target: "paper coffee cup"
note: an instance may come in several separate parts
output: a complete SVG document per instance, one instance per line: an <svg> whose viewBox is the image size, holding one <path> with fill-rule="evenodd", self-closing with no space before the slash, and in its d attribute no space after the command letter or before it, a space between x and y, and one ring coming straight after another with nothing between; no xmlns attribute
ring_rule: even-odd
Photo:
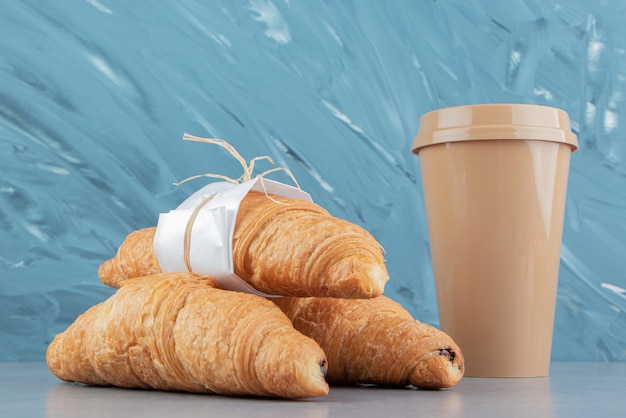
<svg viewBox="0 0 626 418"><path fill-rule="evenodd" d="M549 372L563 224L570 156L578 148L576 136L572 133L567 112L546 106L511 104L490 104L445 108L422 115L418 134L413 141L412 151L419 156L437 301L441 328L453 338L463 351L466 363L466 376L499 377L547 376Z"/></svg>

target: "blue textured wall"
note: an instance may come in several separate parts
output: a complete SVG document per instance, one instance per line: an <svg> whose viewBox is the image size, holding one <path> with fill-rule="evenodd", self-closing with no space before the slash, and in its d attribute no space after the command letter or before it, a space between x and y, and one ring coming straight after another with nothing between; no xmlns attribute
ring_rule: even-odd
<svg viewBox="0 0 626 418"><path fill-rule="evenodd" d="M96 267L113 253L129 231L156 223L158 213L172 208L204 182L195 182L176 188L171 184L188 176L209 171L239 177L239 165L218 147L181 141L182 133L225 138L247 158L270 154L279 166L290 168L306 191L335 215L368 228L384 246L392 278L385 293L404 304L420 320L437 323L418 160L408 151L422 113L436 108L469 103L512 102L547 104L568 110L582 147L573 157L564 233L553 359L626 360L626 124L626 3L622 1L554 0L501 0L311 1L296 0L204 1L135 1L113 0L57 1L1 1L0 6L0 360L41 360L52 336L66 327L79 313L112 293L97 281Z"/></svg>

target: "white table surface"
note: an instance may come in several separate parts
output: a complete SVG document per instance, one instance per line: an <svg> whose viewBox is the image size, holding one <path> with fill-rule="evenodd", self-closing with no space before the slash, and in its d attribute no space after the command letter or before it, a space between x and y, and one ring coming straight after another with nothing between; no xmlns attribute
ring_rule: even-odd
<svg viewBox="0 0 626 418"><path fill-rule="evenodd" d="M0 418L43 417L85 418L92 417L229 417L315 418L338 417L380 418L397 417L577 417L626 417L626 363L600 363L553 363L549 378L524 378L508 379L465 378L454 388L437 391L372 387L332 387L329 396L304 400L282 400L232 397L84 386L60 381L50 373L44 363L0 363Z"/></svg>

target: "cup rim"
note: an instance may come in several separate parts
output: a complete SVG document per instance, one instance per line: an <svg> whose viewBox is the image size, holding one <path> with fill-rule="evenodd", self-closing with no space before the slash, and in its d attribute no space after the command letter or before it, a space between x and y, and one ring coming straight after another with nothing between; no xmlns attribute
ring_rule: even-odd
<svg viewBox="0 0 626 418"><path fill-rule="evenodd" d="M413 139L411 151L417 155L420 149L427 146L444 143L454 142L484 140L536 140L562 143L570 146L572 153L578 149L577 136L572 132L568 115L564 110L549 106L528 104L477 104L442 108L425 113L421 118L417 136Z"/></svg>

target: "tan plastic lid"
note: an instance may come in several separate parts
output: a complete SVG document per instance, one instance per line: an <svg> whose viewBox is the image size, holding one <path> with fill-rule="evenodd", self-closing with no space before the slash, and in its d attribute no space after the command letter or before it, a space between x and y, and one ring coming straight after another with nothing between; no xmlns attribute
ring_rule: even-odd
<svg viewBox="0 0 626 418"><path fill-rule="evenodd" d="M568 114L563 110L547 106L524 104L482 104L444 108L426 113L421 118L418 134L414 139L412 145L412 152L418 154L420 148L430 145L450 142L480 140L538 140L565 143L571 146L573 152L578 149L577 137L571 130Z"/></svg>

